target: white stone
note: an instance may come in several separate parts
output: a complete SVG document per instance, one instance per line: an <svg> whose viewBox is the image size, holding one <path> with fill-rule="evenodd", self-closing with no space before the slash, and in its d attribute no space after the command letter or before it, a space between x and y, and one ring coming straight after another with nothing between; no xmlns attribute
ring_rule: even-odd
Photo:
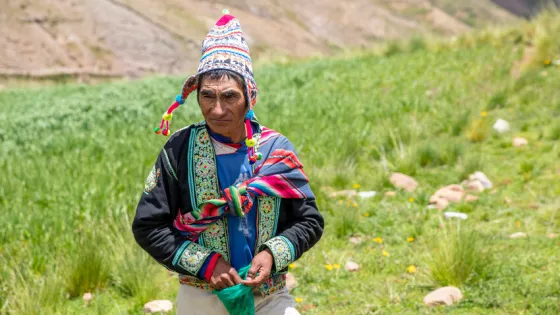
<svg viewBox="0 0 560 315"><path fill-rule="evenodd" d="M446 286L448 287L443 287L431 292L423 298L424 304L431 306L445 305L449 306L459 302L463 297L462 292L458 288L450 286Z"/></svg>
<svg viewBox="0 0 560 315"><path fill-rule="evenodd" d="M430 198L430 203L437 203L441 199L445 199L450 202L454 202L457 203L461 201L465 194L465 192L460 185L450 185L441 188L433 194Z"/></svg>
<svg viewBox="0 0 560 315"><path fill-rule="evenodd" d="M464 181L463 184L466 188L468 190L472 192L481 192L485 190L485 189L482 183L478 180L467 180L469 181Z"/></svg>
<svg viewBox="0 0 560 315"><path fill-rule="evenodd" d="M448 219L453 218L457 218L462 220L466 220L468 217L468 215L464 213L456 212L445 212L444 215L444 217Z"/></svg>
<svg viewBox="0 0 560 315"><path fill-rule="evenodd" d="M340 197L344 197L349 198L354 197L357 195L357 191L355 190L340 190L342 191L338 191L330 193L329 197L333 198Z"/></svg>
<svg viewBox="0 0 560 315"><path fill-rule="evenodd" d="M358 196L363 199L366 199L371 198L376 196L377 192L375 191L365 191L363 192L358 192Z"/></svg>
<svg viewBox="0 0 560 315"><path fill-rule="evenodd" d="M527 234L523 232L518 232L514 233L510 235L509 236L510 239L514 239L525 238L527 237Z"/></svg>
<svg viewBox="0 0 560 315"><path fill-rule="evenodd" d="M360 244L362 241L363 240L359 237L350 237L349 240L350 243L355 244Z"/></svg>
<svg viewBox="0 0 560 315"><path fill-rule="evenodd" d="M502 119L499 119L494 123L493 128L500 134L508 132L510 129L510 124L506 121Z"/></svg>
<svg viewBox="0 0 560 315"><path fill-rule="evenodd" d="M436 202L435 206L438 210L442 210L446 209L449 205L449 201L447 199L443 198L439 198Z"/></svg>
<svg viewBox="0 0 560 315"><path fill-rule="evenodd" d="M86 303L89 303L93 298L93 294L91 293L84 293L83 297L83 301Z"/></svg>
<svg viewBox="0 0 560 315"><path fill-rule="evenodd" d="M418 182L413 178L407 175L400 173L393 173L390 178L390 181L394 186L398 188L403 189L409 192L413 192L418 186Z"/></svg>
<svg viewBox="0 0 560 315"><path fill-rule="evenodd" d="M173 304L171 301L167 300L156 300L148 302L144 306L144 312L147 313L163 313L170 312L173 308Z"/></svg>
<svg viewBox="0 0 560 315"><path fill-rule="evenodd" d="M288 272L286 275L286 285L289 291L290 291L297 287L298 284L296 279L294 275L292 273Z"/></svg>
<svg viewBox="0 0 560 315"><path fill-rule="evenodd" d="M488 179L488 178L483 172L477 171L469 176L469 180L474 181L474 180L478 180L483 186L486 189L491 189L493 186L492 182Z"/></svg>
<svg viewBox="0 0 560 315"><path fill-rule="evenodd" d="M472 195L468 195L465 197L465 201L468 202L473 202L478 200L479 198L479 197Z"/></svg>
<svg viewBox="0 0 560 315"><path fill-rule="evenodd" d="M512 145L515 147L523 147L527 145L528 145L528 140L524 138L520 137L514 137L512 141Z"/></svg>
<svg viewBox="0 0 560 315"><path fill-rule="evenodd" d="M350 261L348 261L345 266L345 270L351 272L355 272L359 270L360 268L358 264L354 262Z"/></svg>

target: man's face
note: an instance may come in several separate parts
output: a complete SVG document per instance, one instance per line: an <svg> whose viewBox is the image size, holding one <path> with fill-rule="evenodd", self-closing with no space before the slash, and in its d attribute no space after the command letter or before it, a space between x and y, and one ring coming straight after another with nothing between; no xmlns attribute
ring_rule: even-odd
<svg viewBox="0 0 560 315"><path fill-rule="evenodd" d="M228 136L235 133L243 128L244 117L247 111L245 97L242 87L238 82L225 76L219 79L212 79L205 76L200 84L200 91L198 97L201 110L206 122L212 131L222 135Z"/></svg>

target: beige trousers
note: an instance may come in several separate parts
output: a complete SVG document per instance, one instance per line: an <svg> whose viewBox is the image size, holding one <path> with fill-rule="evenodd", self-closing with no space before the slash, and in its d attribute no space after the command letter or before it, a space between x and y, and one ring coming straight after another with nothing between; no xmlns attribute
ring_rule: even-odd
<svg viewBox="0 0 560 315"><path fill-rule="evenodd" d="M228 315L227 311L217 296L208 291L187 285L180 285L177 297L177 315ZM263 298L261 294L255 294L255 305L256 315L301 315L295 308L295 302L286 287L281 290Z"/></svg>

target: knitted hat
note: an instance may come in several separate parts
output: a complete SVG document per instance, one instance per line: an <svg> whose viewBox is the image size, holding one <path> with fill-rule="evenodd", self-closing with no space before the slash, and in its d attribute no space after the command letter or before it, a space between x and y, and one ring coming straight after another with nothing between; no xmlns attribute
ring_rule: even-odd
<svg viewBox="0 0 560 315"><path fill-rule="evenodd" d="M254 163L263 156L255 150L256 141L253 136L251 121L254 117L253 108L257 100L257 96L258 92L252 69L252 62L249 53L249 49L243 35L239 21L226 10L224 10L223 15L217 22L207 35L202 44L202 55L198 69L196 74L188 78L183 86L181 94L177 95L174 102L164 114L160 126L154 129L156 134L162 134L167 137L170 133L169 124L172 118L172 112L178 107L184 103L190 93L198 89L200 75L209 71L220 69L233 71L238 74L243 78L246 89L246 97L249 106L249 110L245 117L245 123L247 135L246 143L249 148L249 159L251 163Z"/></svg>

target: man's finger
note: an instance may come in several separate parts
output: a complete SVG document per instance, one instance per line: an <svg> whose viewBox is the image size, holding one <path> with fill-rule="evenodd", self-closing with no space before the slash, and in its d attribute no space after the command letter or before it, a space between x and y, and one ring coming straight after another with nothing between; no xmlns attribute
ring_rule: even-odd
<svg viewBox="0 0 560 315"><path fill-rule="evenodd" d="M229 275L230 275L232 279L235 284L239 284L242 283L243 280L235 270L236 269L232 269L234 268L230 269Z"/></svg>
<svg viewBox="0 0 560 315"><path fill-rule="evenodd" d="M212 288L216 290L222 290L225 286L219 281L213 281L211 284Z"/></svg>
<svg viewBox="0 0 560 315"><path fill-rule="evenodd" d="M250 286L256 286L261 284L270 274L271 273L261 269L260 273L256 276L256 278L250 280L246 280L242 283L245 285Z"/></svg>
<svg viewBox="0 0 560 315"><path fill-rule="evenodd" d="M248 271L247 278L249 279L254 279L257 273L260 268L261 267L259 262L253 262L249 270Z"/></svg>
<svg viewBox="0 0 560 315"><path fill-rule="evenodd" d="M230 276L228 275L230 274L222 274L221 277L222 283L224 283L225 287L230 287L235 285Z"/></svg>

